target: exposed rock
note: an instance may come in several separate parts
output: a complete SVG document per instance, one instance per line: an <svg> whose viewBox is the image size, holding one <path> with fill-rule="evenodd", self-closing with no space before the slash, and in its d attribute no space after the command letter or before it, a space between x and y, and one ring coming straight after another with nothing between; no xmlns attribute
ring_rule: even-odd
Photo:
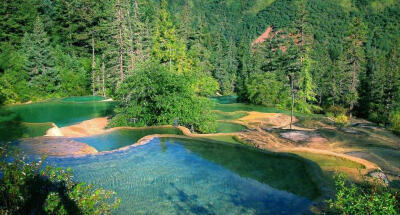
<svg viewBox="0 0 400 215"><path fill-rule="evenodd" d="M389 184L389 180L387 176L381 171L372 171L374 172L369 172L371 173L367 174L373 178L377 179L383 182L387 185Z"/></svg>
<svg viewBox="0 0 400 215"><path fill-rule="evenodd" d="M62 132L61 131L58 126L53 123L52 124L53 127L47 130L45 136L59 137L64 136Z"/></svg>
<svg viewBox="0 0 400 215"><path fill-rule="evenodd" d="M37 138L31 138L23 139L18 142L18 146L23 151L29 154L41 155L45 154L51 156L62 156L81 155L94 154L98 152L95 148L84 143L78 142L67 138L53 137L39 137Z"/></svg>
<svg viewBox="0 0 400 215"><path fill-rule="evenodd" d="M295 142L301 142L309 140L311 137L310 135L303 131L293 131L289 132L281 133L280 136L287 139L291 140Z"/></svg>

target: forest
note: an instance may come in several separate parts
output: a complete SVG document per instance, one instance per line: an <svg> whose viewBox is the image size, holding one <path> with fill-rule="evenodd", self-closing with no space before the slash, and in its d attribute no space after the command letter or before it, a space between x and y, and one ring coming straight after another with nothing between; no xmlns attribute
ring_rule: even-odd
<svg viewBox="0 0 400 215"><path fill-rule="evenodd" d="M221 0L204 1L188 0L171 1L119 0L96 1L86 0L55 1L39 0L4 0L0 9L1 28L0 41L0 92L5 104L21 103L59 97L86 95L97 95L124 99L117 112L134 117L141 113L129 111L125 104L130 103L130 88L137 88L136 94L144 88L135 83L145 81L158 73L154 70L164 70L171 73L171 79L182 79L182 83L170 83L180 85L191 85L190 90L184 90L188 97L196 98L219 95L238 95L241 101L256 104L279 107L305 113L325 113L331 110L364 118L382 125L400 129L399 89L400 13L399 2L392 0L379 1L375 0L272 0L268 1L252 0L247 1ZM167 115L156 119L149 116L137 121L138 125L160 123L170 120ZM152 100L156 97L133 98L136 106L141 106L142 114L155 112L141 105L148 99ZM172 90L163 106L173 105L174 99ZM206 101L198 103L199 113L206 110L208 105ZM268 29L270 33L260 42L255 40ZM121 117L117 117L118 124L128 124ZM212 123L199 130L213 130ZM153 89L154 94L161 96L157 91L166 89ZM200 122L190 123L198 129ZM143 73L146 77L137 77ZM204 122L210 119L200 119Z"/></svg>
<svg viewBox="0 0 400 215"><path fill-rule="evenodd" d="M10 151L1 144L8 143L41 140L49 145L50 139L66 144L85 145L101 156L106 155L89 144L74 141L78 138L96 138L100 135L116 135L106 143L128 140L132 137L122 137L138 127L145 129L177 129L180 133L165 133L167 139L155 140L142 149L155 152L151 147L159 140L160 156L147 157L141 161L154 162L154 169L160 166L156 159L168 154L171 160L184 170L189 165L178 156L183 156L192 163L208 160L213 164L204 163L180 174L191 174L200 166L210 167L216 163L229 169L225 172L210 171L217 175L238 172L234 177L247 176L240 183L230 179L232 187L244 186L254 174L266 169L278 175L284 170L300 169L294 174L314 187L314 181L308 179L306 166L313 161L320 171L332 178L330 186L336 188L336 193L324 198L323 206L332 210L332 214L397 214L400 210L398 190L398 137L400 130L400 1L393 0L108 0L3 0L0 6L0 186L0 214L25 214L40 211L44 214L109 214L121 204L116 193L74 181L71 169L43 167L45 156L38 161L28 161L17 151ZM19 108L25 104L75 99L100 98L87 116L71 113L75 121L57 127L58 114L48 114L55 120L33 121L12 118L10 110ZM126 153L107 155L106 164L92 164L106 170L116 170L120 180L134 178L123 168L132 168L132 162L123 166L121 162L135 160L127 144L111 150L125 149ZM365 174L388 175L386 186L371 181L355 184L347 182L344 175L331 172L337 161L344 172L354 170L363 165ZM99 133L89 132L82 136L55 135L48 139L48 131L68 131L68 127L79 126L90 120L102 120L106 123ZM102 175L104 181L114 179L102 171L87 171L79 164L96 162L79 156L68 159L78 170L78 176L90 172L88 179L96 179L94 173ZM23 127L43 126L47 129L39 135L4 138ZM228 146L226 141L281 153L269 169L263 166L272 153L265 156L259 151L236 145ZM269 122L265 116L283 121L290 121L290 125L261 123L253 118L259 117ZM142 184L114 186L115 181L109 182L114 188L129 187L130 191L122 191L122 200ZM219 147L241 155L224 157L212 150ZM223 102L217 103L212 99L229 99L234 96L237 109ZM142 168L143 177L148 173L161 178L166 170L150 171ZM226 125L237 125L236 131L217 132ZM305 125L308 120L317 123L328 122L319 128ZM291 141L285 135L301 136L309 139ZM74 101L63 105L80 106L85 112L84 105ZM297 151L308 141L309 151ZM174 193L178 186L171 182L167 184ZM293 115L298 117L296 128L292 129ZM215 146L201 145L202 141L216 142ZM186 135L187 143L177 138L178 134ZM231 162L234 156L238 160L237 169ZM176 196L188 199L194 196L182 196L182 190ZM128 200L122 207L134 208ZM149 192L147 187L143 192L134 192L144 195ZM232 108L228 111L221 111L218 107ZM255 165L259 169L244 171ZM260 166L254 159L259 155ZM189 207L192 202L188 200L184 205ZM217 209L234 208L226 205ZM215 196L223 192L215 189ZM183 189L196 187L183 185ZM288 188L298 187L290 183ZM212 195L201 196L211 199Z"/></svg>

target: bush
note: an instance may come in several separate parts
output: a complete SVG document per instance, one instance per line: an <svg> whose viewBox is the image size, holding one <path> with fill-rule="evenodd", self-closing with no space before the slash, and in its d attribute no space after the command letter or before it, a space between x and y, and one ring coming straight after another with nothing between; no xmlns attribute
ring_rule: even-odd
<svg viewBox="0 0 400 215"><path fill-rule="evenodd" d="M391 113L389 119L391 127L391 128L395 133L400 134L400 111L395 111Z"/></svg>
<svg viewBox="0 0 400 215"><path fill-rule="evenodd" d="M119 102L118 106L115 110L116 114L111 121L110 126L141 126L164 125L173 125L176 118L179 124L203 133L211 133L216 131L216 116L211 110L213 102L209 99L196 95L194 86L195 80L189 75L169 71L162 66L154 65L149 69L140 69L136 71L130 76L126 78L117 91L117 99Z"/></svg>
<svg viewBox="0 0 400 215"><path fill-rule="evenodd" d="M348 125L349 124L348 119L349 118L345 115L340 115L336 117L335 116L334 120L337 126L340 127L344 127Z"/></svg>
<svg viewBox="0 0 400 215"><path fill-rule="evenodd" d="M364 180L361 184L357 184L347 181L345 176L342 173L335 176L336 195L335 198L328 201L329 205L329 209L332 214L359 214L368 215L372 214L393 215L400 213L400 200L398 194L377 181L371 182Z"/></svg>
<svg viewBox="0 0 400 215"><path fill-rule="evenodd" d="M71 169L67 169L57 168L50 166L43 167L44 159L37 161L27 161L18 151L12 150L7 150L6 147L0 147L0 214L91 214L108 214L119 205L120 200L116 197L114 192L101 189L94 189L92 185L87 185L84 183L77 183L72 181L73 176Z"/></svg>
<svg viewBox="0 0 400 215"><path fill-rule="evenodd" d="M333 105L326 109L326 115L329 116L337 117L341 115L346 115L347 111L347 109L341 106Z"/></svg>

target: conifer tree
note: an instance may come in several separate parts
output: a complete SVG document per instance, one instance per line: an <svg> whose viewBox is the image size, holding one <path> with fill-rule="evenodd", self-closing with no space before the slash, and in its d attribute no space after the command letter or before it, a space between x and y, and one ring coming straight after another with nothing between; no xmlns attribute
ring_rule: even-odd
<svg viewBox="0 0 400 215"><path fill-rule="evenodd" d="M364 43L366 39L366 27L360 18L354 17L351 24L350 24L347 36L345 39L345 49L343 54L340 59L339 64L340 73L344 74L343 75L343 99L346 105L350 106L349 107L350 116L352 116L353 109L358 100L359 96L358 91L359 82L359 78L360 74L364 71L365 67L365 62Z"/></svg>
<svg viewBox="0 0 400 215"><path fill-rule="evenodd" d="M35 20L34 28L32 33L25 33L23 41L23 45L26 57L24 68L29 74L29 85L33 88L44 94L47 93L51 93L56 91L59 80L58 74L54 67L55 67L55 63L50 44L42 22L39 16Z"/></svg>
<svg viewBox="0 0 400 215"><path fill-rule="evenodd" d="M176 29L171 20L169 12L167 10L167 4L166 0L162 0L156 23L156 28L153 39L153 45L151 54L152 60L161 64L168 68L169 72L175 72L182 73L186 72L190 70L190 63L187 58L186 53L186 47L184 41L177 36Z"/></svg>

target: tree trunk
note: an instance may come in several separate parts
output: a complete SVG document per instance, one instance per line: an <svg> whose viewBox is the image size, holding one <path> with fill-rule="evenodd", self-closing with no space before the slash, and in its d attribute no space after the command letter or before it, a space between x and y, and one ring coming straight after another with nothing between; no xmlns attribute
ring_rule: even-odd
<svg viewBox="0 0 400 215"><path fill-rule="evenodd" d="M290 76L291 86L291 96L292 100L291 107L291 113L290 126L290 130L292 130L293 117L294 107L294 101L295 103L294 94L294 86L293 75Z"/></svg>
<svg viewBox="0 0 400 215"><path fill-rule="evenodd" d="M106 97L105 84L105 69L104 56L104 52L102 55L102 70L101 68L102 72L102 87L103 97Z"/></svg>
<svg viewBox="0 0 400 215"><path fill-rule="evenodd" d="M93 32L92 33L92 42L91 40L92 44L92 94L94 97L95 93L95 79L94 81L95 77L95 44Z"/></svg>
<svg viewBox="0 0 400 215"><path fill-rule="evenodd" d="M134 53L133 40L134 42L133 35L134 33L132 29L132 24L130 18L130 13L128 8L127 12L127 16L125 17L128 24L129 34L129 48L130 62L129 69L132 71L134 68ZM134 14L134 19L136 19L136 10ZM136 2L135 3L136 5Z"/></svg>
<svg viewBox="0 0 400 215"><path fill-rule="evenodd" d="M351 91L354 96L356 93L356 83L357 79L356 68L357 70L356 60L354 60L353 65L352 76ZM352 118L352 113L354 108L355 98L352 98L350 102L350 106L349 110L350 118Z"/></svg>
<svg viewBox="0 0 400 215"><path fill-rule="evenodd" d="M119 66L120 78L120 82L123 82L124 78L123 63L123 49L122 32L122 12L121 7L120 0L117 0L117 13L118 29L119 33L118 37L119 45Z"/></svg>

